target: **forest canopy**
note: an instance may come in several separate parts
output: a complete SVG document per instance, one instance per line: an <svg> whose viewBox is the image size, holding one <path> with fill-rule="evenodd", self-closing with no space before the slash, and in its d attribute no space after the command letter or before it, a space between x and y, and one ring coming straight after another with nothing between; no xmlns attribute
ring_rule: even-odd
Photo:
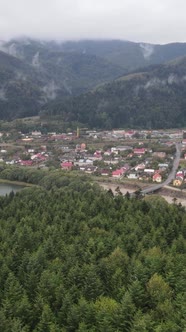
<svg viewBox="0 0 186 332"><path fill-rule="evenodd" d="M175 204L170 205L158 196L140 200L119 195L113 196L111 191L104 191L97 185L89 182L86 178L74 176L58 171L58 186L57 175L51 172L40 180L42 185L26 188L15 194L0 198L0 237L1 241L0 254L0 331L42 332L105 331L109 332L124 331L138 332L147 331L180 332L186 329L186 220L186 212L182 206Z"/></svg>

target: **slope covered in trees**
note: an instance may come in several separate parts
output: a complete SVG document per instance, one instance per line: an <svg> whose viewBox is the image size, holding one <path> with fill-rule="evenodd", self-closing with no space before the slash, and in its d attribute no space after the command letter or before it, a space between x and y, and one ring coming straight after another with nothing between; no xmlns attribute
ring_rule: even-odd
<svg viewBox="0 0 186 332"><path fill-rule="evenodd" d="M13 193L6 197L0 197L0 236L1 240L0 255L0 330L5 332L14 331L29 331L82 332L89 331L128 332L147 331L180 332L186 329L186 287L185 283L186 249L185 243L186 235L186 212L181 206L169 205L160 198L153 197L146 200L129 199L119 195L114 198L111 192L103 192L97 185L88 183L87 179L65 174L60 171L48 173L41 171L39 181L44 187L26 188L14 195ZM31 181L29 171L27 177ZM40 171L35 171L38 175Z"/></svg>
<svg viewBox="0 0 186 332"><path fill-rule="evenodd" d="M151 44L145 43L137 43L129 41L115 40L83 40L81 41L69 41L62 43L61 47L64 51L71 52L79 52L89 54L94 54L98 56L106 59L113 63L121 66L126 72L133 71L139 68L155 64L162 64L167 62L178 57L186 55L186 43L173 43L162 45Z"/></svg>
<svg viewBox="0 0 186 332"><path fill-rule="evenodd" d="M78 121L93 127L110 129L111 128L126 127L145 128L149 129L154 128L162 128L181 127L186 126L186 57L175 60L165 65L160 65L148 68L129 75L124 76L108 84L102 85L87 93L70 99L56 101L45 106L45 114L61 114L66 121Z"/></svg>
<svg viewBox="0 0 186 332"><path fill-rule="evenodd" d="M36 115L40 112L42 106L51 101L68 96L75 96L88 91L97 85L114 80L118 77L135 70L155 64L161 64L178 57L186 55L186 43L177 43L165 45L156 45L116 40L103 40L95 41L86 40L74 42L65 42L43 41L27 39L17 39L6 42L0 42L0 119L6 119L10 120L15 118ZM126 124L135 125L133 118L137 118L131 111L131 103L125 98L132 99L136 96L137 101L144 96L138 96L138 86L135 91L130 91L130 87L126 86L119 86L111 84L111 91L105 92L98 108L99 116L95 115L93 123L91 114L88 119L83 117L83 124L86 121L92 125L102 122L108 127L113 124L112 116L106 117L104 108L105 104L105 97L107 104L108 92L111 97L115 96L112 101L108 100L110 107L113 112L117 111L117 122L120 123L120 117L117 110L118 104L116 98L123 96L122 104L119 113L123 111L123 102L126 104L127 110L125 110L126 116L121 117L122 123L127 120ZM173 102L174 106L181 97L181 103L185 93L184 88L180 85L178 89L172 93L177 95L178 90L182 91ZM140 100L140 104L133 106L141 109L147 105L151 112L151 104L155 104L153 99L150 104L145 100ZM154 99L157 98L164 103L160 93L156 91L151 91ZM153 119L149 119L144 124L156 125ZM169 93L165 94L163 91L165 99L169 100ZM93 107L97 113L96 103L89 107ZM172 103L172 99L169 104L164 107L168 108ZM172 117L169 123L172 124ZM80 102L82 107L86 107ZM45 107L49 110L49 105ZM66 113L71 113L71 109Z"/></svg>
<svg viewBox="0 0 186 332"><path fill-rule="evenodd" d="M90 89L98 84L112 80L123 74L124 70L120 66L110 63L105 59L100 58L94 55L89 55L77 53L64 52L40 47L35 45L31 45L25 56L21 52L16 54L16 47L10 55L0 50L0 119L9 119L37 115L44 104L50 100L55 100L56 97L62 97L72 95L77 95Z"/></svg>

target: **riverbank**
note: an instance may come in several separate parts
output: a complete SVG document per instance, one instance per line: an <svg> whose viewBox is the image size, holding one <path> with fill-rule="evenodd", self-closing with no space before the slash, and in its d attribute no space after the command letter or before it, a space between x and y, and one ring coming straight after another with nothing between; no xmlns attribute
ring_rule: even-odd
<svg viewBox="0 0 186 332"><path fill-rule="evenodd" d="M156 195L158 195L164 198L168 203L172 204L175 200L176 198L176 204L182 203L181 204L186 207L186 192L181 192L180 190L176 190L175 192L174 188L163 188L157 192ZM120 187L119 188L122 194L124 195L128 192L131 193L139 189L140 188L136 186L131 184L130 186L121 184L108 183L104 182L99 182L99 185L106 190L107 190L111 189L115 195L116 193L116 188Z"/></svg>
<svg viewBox="0 0 186 332"><path fill-rule="evenodd" d="M4 179L0 179L0 183L5 184L10 184L19 186L30 187L37 186L34 184L28 183L19 181L15 181Z"/></svg>

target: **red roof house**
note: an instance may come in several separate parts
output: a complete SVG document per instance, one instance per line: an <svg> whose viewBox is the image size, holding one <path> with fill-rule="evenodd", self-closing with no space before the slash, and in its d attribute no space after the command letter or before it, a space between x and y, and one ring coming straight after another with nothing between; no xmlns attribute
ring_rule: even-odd
<svg viewBox="0 0 186 332"><path fill-rule="evenodd" d="M161 174L157 173L156 172L153 176L153 182L158 182L159 184L162 180L162 178Z"/></svg>
<svg viewBox="0 0 186 332"><path fill-rule="evenodd" d="M32 166L33 162L32 160L20 160L19 162L21 166Z"/></svg>
<svg viewBox="0 0 186 332"><path fill-rule="evenodd" d="M64 170L71 170L73 166L73 163L68 161L63 162L61 164L61 168Z"/></svg>
<svg viewBox="0 0 186 332"><path fill-rule="evenodd" d="M125 172L124 169L120 168L122 169L118 169L112 172L112 177L116 178L120 178L124 173Z"/></svg>
<svg viewBox="0 0 186 332"><path fill-rule="evenodd" d="M141 155L145 154L146 150L145 148L136 148L133 150L134 154L139 155Z"/></svg>

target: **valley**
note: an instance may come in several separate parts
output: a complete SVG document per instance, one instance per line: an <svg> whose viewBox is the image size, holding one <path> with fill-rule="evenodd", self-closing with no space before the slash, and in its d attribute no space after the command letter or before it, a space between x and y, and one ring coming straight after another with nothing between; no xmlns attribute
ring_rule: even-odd
<svg viewBox="0 0 186 332"><path fill-rule="evenodd" d="M0 183L2 190L0 196L0 331L7 332L168 332L186 331L186 305L185 289L186 269L186 65L186 43L156 44L115 40L88 40L64 41L36 40L29 38L14 39L0 43Z"/></svg>
<svg viewBox="0 0 186 332"><path fill-rule="evenodd" d="M42 118L36 117L31 118L15 120L12 122L1 122L0 141L0 159L1 167L0 178L9 180L20 181L18 174L26 168L30 169L42 169L46 171L54 170L79 175L85 174L90 180L101 184L103 188L113 189L114 194L118 193L114 190L119 187L121 193L141 191L147 191L158 186L165 186L169 182L171 186L165 195L171 197L177 187L180 193L178 196L184 199L184 189L186 186L186 163L185 159L186 155L185 130L163 130L159 131L131 130L94 131L78 128L74 131L54 132L49 132L47 128L47 122L42 124ZM174 168L174 173L170 180L170 176L175 157L175 145L179 143L180 154L176 161ZM15 176L6 174L12 174L11 169L15 169ZM163 189L158 191L158 195L162 195Z"/></svg>

